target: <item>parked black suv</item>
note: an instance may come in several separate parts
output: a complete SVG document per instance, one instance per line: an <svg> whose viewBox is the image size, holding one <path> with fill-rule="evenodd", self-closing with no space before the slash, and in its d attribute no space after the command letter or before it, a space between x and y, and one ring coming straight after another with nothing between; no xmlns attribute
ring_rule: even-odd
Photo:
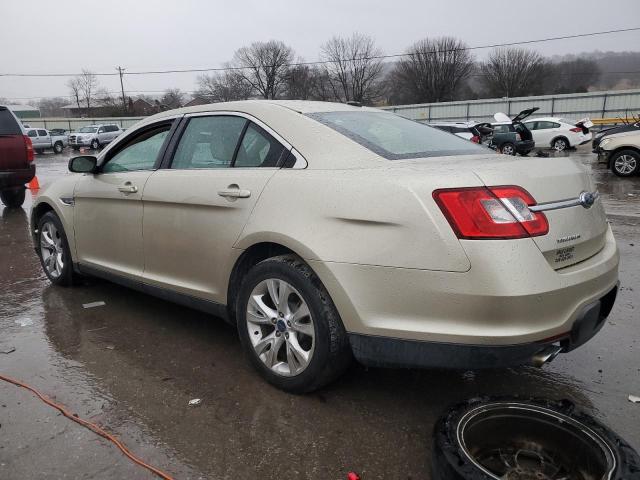
<svg viewBox="0 0 640 480"><path fill-rule="evenodd" d="M25 185L35 177L34 152L31 139L26 135L17 117L6 107L0 105L0 199L6 207L15 208L22 206L25 198Z"/></svg>

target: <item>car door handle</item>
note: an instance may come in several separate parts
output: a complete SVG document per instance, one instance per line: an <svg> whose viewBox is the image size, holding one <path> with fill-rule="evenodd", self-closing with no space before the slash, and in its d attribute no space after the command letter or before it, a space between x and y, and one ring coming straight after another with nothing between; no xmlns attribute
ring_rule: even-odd
<svg viewBox="0 0 640 480"><path fill-rule="evenodd" d="M231 185L226 189L218 191L218 195L227 198L249 198L252 193L248 190L241 189L236 185Z"/></svg>
<svg viewBox="0 0 640 480"><path fill-rule="evenodd" d="M136 193L138 190L137 186L134 185L130 182L125 182L124 184L118 187L118 190L123 193Z"/></svg>

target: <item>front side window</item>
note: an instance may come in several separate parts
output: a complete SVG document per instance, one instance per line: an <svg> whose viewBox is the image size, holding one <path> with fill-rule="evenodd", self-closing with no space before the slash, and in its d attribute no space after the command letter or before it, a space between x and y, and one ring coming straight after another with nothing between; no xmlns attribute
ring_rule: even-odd
<svg viewBox="0 0 640 480"><path fill-rule="evenodd" d="M394 160L441 156L483 154L490 153L487 149L457 136L448 134L438 129L386 112L362 111L338 111L334 112L321 112L308 114L308 116L335 130L386 159Z"/></svg>
<svg viewBox="0 0 640 480"><path fill-rule="evenodd" d="M537 122L525 122L524 125L530 130L536 130L537 128Z"/></svg>
<svg viewBox="0 0 640 480"><path fill-rule="evenodd" d="M36 130L29 130L28 132L28 136L34 138L32 137L37 137L37 133Z"/></svg>
<svg viewBox="0 0 640 480"><path fill-rule="evenodd" d="M537 125L537 129L541 130L544 129L549 129L556 128L557 123L556 125L554 122L546 121L539 121Z"/></svg>
<svg viewBox="0 0 640 480"><path fill-rule="evenodd" d="M103 173L121 172L153 169L158 158L159 154L171 128L171 124L165 124L146 131L126 143L123 148L119 149L115 155L109 159L102 169Z"/></svg>
<svg viewBox="0 0 640 480"><path fill-rule="evenodd" d="M171 166L172 169L197 169L226 168L231 166L237 146L247 121L241 117L220 115L218 116L196 117L191 119L186 127L174 156Z"/></svg>
<svg viewBox="0 0 640 480"><path fill-rule="evenodd" d="M244 136L238 150L236 158L234 163L234 167L276 167L281 156L285 149L282 145L261 128L251 122L247 128Z"/></svg>

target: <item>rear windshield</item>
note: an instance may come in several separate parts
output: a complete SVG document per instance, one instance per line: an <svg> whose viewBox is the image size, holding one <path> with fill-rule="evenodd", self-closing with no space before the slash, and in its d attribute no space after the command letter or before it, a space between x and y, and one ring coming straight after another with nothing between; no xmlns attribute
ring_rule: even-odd
<svg viewBox="0 0 640 480"><path fill-rule="evenodd" d="M355 111L309 113L308 116L335 130L377 154L390 160L395 160L442 156L482 154L494 153L486 148L459 137L424 124L418 123L393 114L384 112Z"/></svg>
<svg viewBox="0 0 640 480"><path fill-rule="evenodd" d="M0 108L0 135L23 135L20 127L14 117L8 109L4 108Z"/></svg>

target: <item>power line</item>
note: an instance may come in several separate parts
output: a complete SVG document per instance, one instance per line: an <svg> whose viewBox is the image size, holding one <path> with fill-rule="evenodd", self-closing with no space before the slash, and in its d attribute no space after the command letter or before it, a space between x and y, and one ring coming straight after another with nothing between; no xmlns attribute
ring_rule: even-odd
<svg viewBox="0 0 640 480"><path fill-rule="evenodd" d="M435 50L429 53L433 54L440 53L445 53L503 47L547 42L552 41L571 39L602 35L635 31L640 31L640 27L633 27L631 28L619 29L561 36L530 40L466 47L444 50ZM183 73L197 73L219 71L234 71L254 68L250 66L237 66L233 67L219 67L184 69L154 70L144 71L131 71L124 74L126 75L145 75L160 74ZM283 65L291 67L295 66L316 65L346 61L358 61L396 58L415 55L412 53L398 53L396 54L378 55L353 59L322 60L305 62L296 62ZM18 73L0 73L0 77L64 77L81 75L77 73L42 73L38 74ZM93 74L97 76L115 76L120 75L120 72L104 72Z"/></svg>
<svg viewBox="0 0 640 480"><path fill-rule="evenodd" d="M640 75L640 70L634 70L632 71L585 72L574 72L553 74L553 76L560 77L569 77L594 74L602 76L617 74L634 75ZM74 98L74 95L49 95L45 96L25 97L1 97L9 100L36 100L46 98ZM165 93L166 90L140 90L126 89L123 93L130 94L154 94ZM118 90L114 91L106 91L100 93L113 94L121 94L122 90ZM483 77L488 76L485 74L477 73L468 75L470 77ZM182 93L191 94L201 93L198 90L186 91L186 90Z"/></svg>

